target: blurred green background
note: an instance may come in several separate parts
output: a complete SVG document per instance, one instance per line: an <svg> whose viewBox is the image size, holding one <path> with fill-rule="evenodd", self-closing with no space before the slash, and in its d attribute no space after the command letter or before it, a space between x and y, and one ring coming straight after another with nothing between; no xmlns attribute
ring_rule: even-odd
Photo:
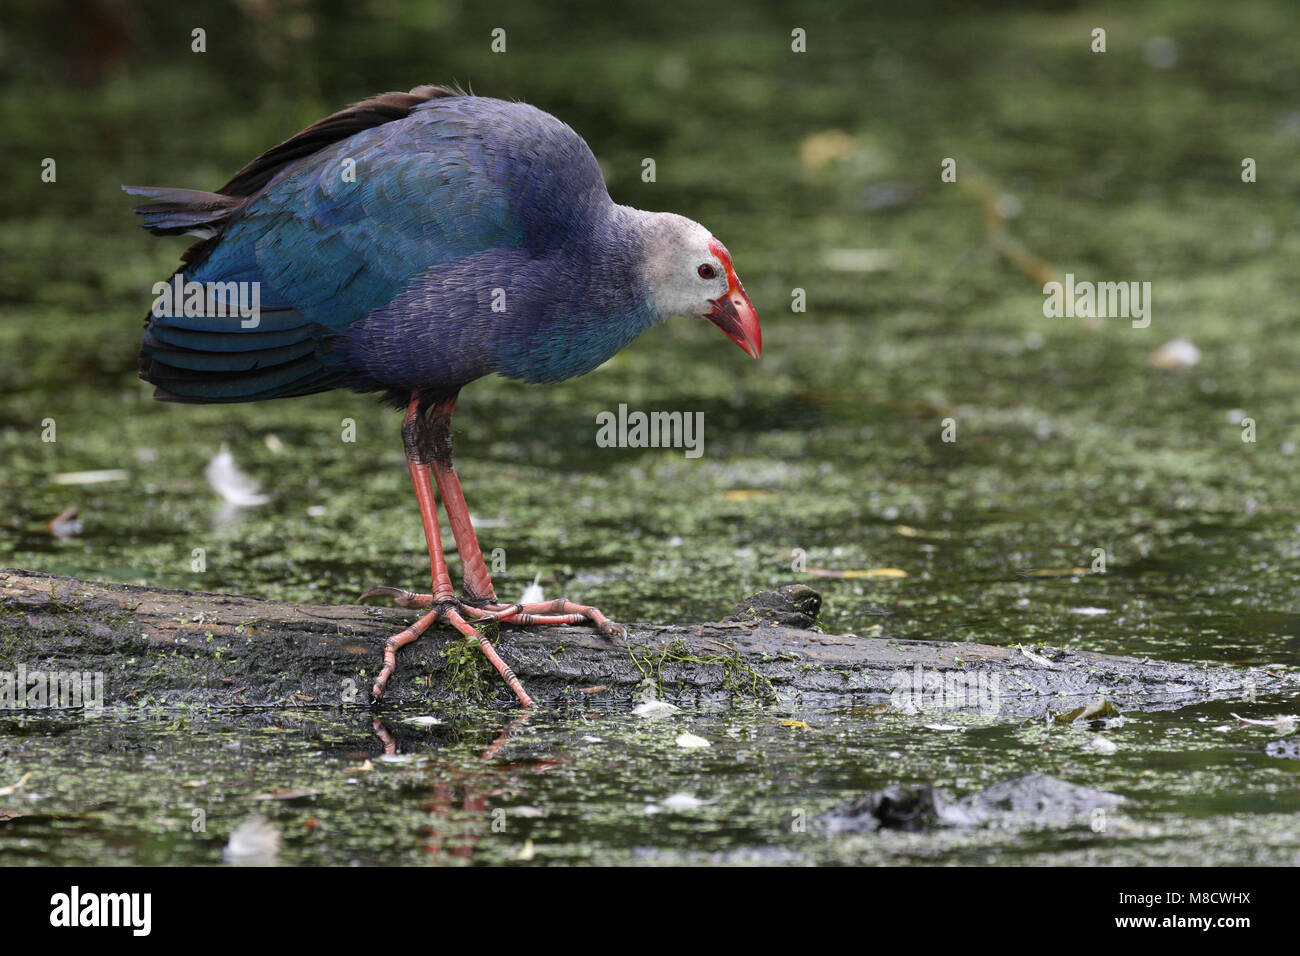
<svg viewBox="0 0 1300 956"><path fill-rule="evenodd" d="M1297 296L1300 70L1294 2L747 4L552 3L501 7L441 2L7 3L0 46L0 563L65 574L338 603L375 584L424 586L428 564L393 412L349 392L251 406L181 407L156 404L133 370L151 285L171 272L187 241L153 239L137 228L121 183L216 189L250 157L345 104L380 91L456 81L483 95L524 99L565 119L592 144L616 201L696 217L726 242L764 323L764 357L754 363L705 323L680 320L653 330L595 374L551 388L486 379L465 390L457 417L457 460L485 550L505 549L499 593L515 598L532 578L623 620L685 621L719 616L750 590L801 580L824 592L826 629L911 638L1057 645L1195 661L1300 664ZM1232 724L1228 711L1265 718L1295 702L1225 702L1111 722L1112 757L1088 749L1089 729L1029 723L956 728L854 707L778 724L779 710L680 715L716 745L691 757L620 710L534 719L517 763L481 759L500 727L478 716L456 723L421 766L386 765L355 787L356 752L378 754L368 716L277 714L198 726L182 718L80 725L8 721L0 780L34 769L45 813L0 832L0 851L31 862L213 862L251 795L276 785L320 791L316 804L272 806L290 862L427 862L428 781L466 781L465 828L482 834L477 859L518 861L520 832L537 840L539 861L690 862L761 844L771 862L1297 862L1295 761L1264 754L1266 731ZM873 786L918 780L965 791L1031 769L1129 795L1129 819L1112 832L951 834L914 839L818 840L790 832L790 807L819 811ZM1043 317L1043 279L1068 272L1087 280L1152 282L1151 325ZM705 454L596 447L596 415L619 407L705 412ZM240 511L222 502L203 475L222 443L272 500ZM525 830L490 835L468 796L477 789L532 806ZM689 816L653 817L645 806L676 789L710 801ZM214 837L194 838L184 806L212 806ZM73 507L81 530L59 538L46 523ZM943 158L957 159L957 183L940 182ZM190 52L192 29L206 29L207 53ZM1258 182L1241 182L1243 157L1257 161ZM657 182L640 181L642 158L656 159ZM43 158L57 160L57 182L41 182ZM490 52L495 27L506 29L507 52ZM806 30L807 53L791 51L793 29ZM1091 52L1093 29L1106 30L1106 53ZM86 483L76 473L105 470L118 477Z"/></svg>
<svg viewBox="0 0 1300 956"><path fill-rule="evenodd" d="M765 325L765 357L754 364L704 323L678 321L654 330L596 374L550 389L486 380L466 390L457 420L459 464L486 549L505 548L504 595L533 578L627 619L676 620L721 613L747 590L799 578L824 588L830 627L863 630L881 622L907 637L1044 640L1213 660L1296 658L1296 279L1300 64L1290 4L767 4L700 8L571 3L511 7L385 2L11 4L3 31L0 340L0 545L6 563L70 574L339 602L376 583L423 583L422 536L401 463L397 418L366 397L341 393L260 405L201 408L160 406L134 377L134 355L152 283L168 275L188 240L154 240L136 227L120 183L216 188L248 158L327 113L374 92L456 80L482 95L526 99L573 124L600 158L616 201L699 218L729 245ZM1043 317L1041 277L1071 271L1081 278L1152 281L1152 326ZM706 412L705 454L595 447L595 414L619 406ZM204 482L203 469L223 441L274 501L233 515ZM1151 353L1174 338L1190 339L1202 356L1192 368L1157 368ZM40 528L67 507L78 507L82 533L60 541ZM59 485L58 474L125 468L124 481ZM1098 548L1107 549L1107 573L1071 576ZM808 567L849 577L801 577L792 568L801 551ZM958 183L940 182L942 158L958 159ZM1257 160L1258 183L1240 181L1242 157ZM57 183L40 182L42 158L57 160ZM657 160L657 182L641 182L641 158ZM490 51L493 28L507 30L507 53ZM340 441L342 419L357 421L357 443ZM1090 51L1093 28L1107 30L1107 52ZM1256 420L1258 442L1242 442L1242 417ZM193 28L205 29L207 53L190 52ZM794 28L806 30L808 53L791 52ZM190 571L195 547L207 551L206 572ZM793 289L806 290L807 312L791 311ZM57 442L41 441L45 418L57 422ZM947 417L957 422L957 442L940 440ZM862 576L887 567L908 577Z"/></svg>

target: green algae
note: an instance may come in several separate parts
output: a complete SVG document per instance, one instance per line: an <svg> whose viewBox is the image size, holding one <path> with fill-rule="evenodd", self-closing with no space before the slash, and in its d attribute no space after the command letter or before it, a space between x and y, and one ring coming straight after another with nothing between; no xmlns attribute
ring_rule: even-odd
<svg viewBox="0 0 1300 956"><path fill-rule="evenodd" d="M689 670L693 668L721 668L724 674L723 689L736 702L752 702L775 701L778 696L770 680L745 661L734 646L718 645L731 653L721 654L700 654L692 651L680 638L661 647L649 648L628 645L628 654L634 665L658 696L663 696L666 682L679 688L686 683ZM669 677L664 674L665 666L676 673Z"/></svg>
<svg viewBox="0 0 1300 956"><path fill-rule="evenodd" d="M460 698L471 702L486 703L494 695L499 678L494 669L487 660L476 640L467 637L462 640L450 640L440 654L446 662L446 680Z"/></svg>
<svg viewBox="0 0 1300 956"><path fill-rule="evenodd" d="M487 52L488 14L428 3L411 30L320 18L308 39L267 24L230 71L213 60L130 62L93 87L50 80L39 53L15 48L0 111L12 155L61 159L57 186L6 178L0 233L0 563L64 574L318 602L349 602L371 585L427 582L426 551L401 460L397 417L365 397L339 393L265 405L189 409L155 404L132 373L149 285L170 272L183 245L136 232L117 186L125 181L212 188L266 144L367 92L459 77L483 93L524 98L556 112L591 140L620 201L699 217L729 245L765 325L765 358L753 364L706 325L682 320L654 330L594 375L543 390L490 379L466 390L457 419L457 460L485 549L503 548L498 590L513 599L537 573L546 592L601 606L613 619L685 622L719 617L749 592L802 579L822 590L826 631L1073 648L1212 663L1300 665L1297 425L1295 79L1300 60L1279 4L1088 4L1069 13L950 10L936 20L815 2L799 5L817 55L790 55L785 17L721 10L706 37L646 5L606 5L591 21L543 8L517 12L509 57ZM528 838L539 862L821 862L1296 863L1296 768L1264 755L1251 731L1221 731L1226 704L1134 717L1105 732L1120 748L1107 758L1083 749L1091 729L978 726L978 722L852 710L799 716L811 729L782 728L771 705L643 724L584 700L575 714L530 721L502 758L481 758L501 728L496 712L469 710L420 737L398 737L410 761L344 774L378 752L367 719L306 711L275 717L172 715L162 678L126 718L4 718L0 787L35 772L0 831L5 862L214 862L232 826L255 806L283 827L286 862L430 862L430 831L445 830L479 862L513 863ZM827 842L789 828L856 792L894 782L933 782L961 793L1034 769L1131 797L1112 832L884 834ZM1018 199L1013 236L1062 272L1155 282L1152 327L1043 318L1040 287L993 252L974 196L937 179L945 155ZM705 454L596 447L595 415L618 406L705 412ZM274 498L266 507L231 513L207 489L202 468L223 442ZM843 132L854 148L817 169L800 161L799 143L826 130ZM1177 336L1195 341L1203 361L1180 372L1152 367L1151 350ZM475 646L448 644L467 691L493 679ZM884 267L865 273L833 268L830 249L888 249ZM1160 34L1178 39L1179 64L1162 71L1143 62L1142 44ZM37 530L65 507L78 507L83 533L60 541ZM648 678L730 659L659 660L632 652ZM836 572L900 567L906 579L798 577L802 566ZM58 473L125 468L125 481L63 486ZM679 790L711 802L687 814L644 810ZM279 785L319 793L303 803L248 800ZM1296 711L1294 699L1236 703L1243 716ZM678 728L713 740L707 752L684 754L672 744ZM1100 59L1083 41L1094 22L1107 24L1112 48ZM737 701L766 700L767 691L736 669ZM0 664L24 618L0 615ZM481 792L507 813L502 833L476 805ZM1240 156L1258 159L1259 183L1239 182ZM881 184L904 187L887 209L872 200ZM658 183L639 182L643 156L659 160ZM179 647L165 658L178 674L194 666ZM1258 441L1242 442L1241 415L1258 422ZM808 312L791 313L791 289L807 291ZM443 808L431 791L445 784L460 801ZM192 831L192 810L208 810L208 831ZM57 422L57 442L40 441L45 418ZM708 77L707 109L691 90Z"/></svg>
<svg viewBox="0 0 1300 956"><path fill-rule="evenodd" d="M1097 731L1044 723L1006 726L967 720L937 723L873 708L806 712L684 711L662 720L645 720L594 703L577 713L516 716L471 708L442 715L435 726L412 728L403 711L384 715L379 735L371 717L324 709L273 709L246 715L195 714L89 720L54 715L3 719L9 749L2 769L28 768L34 775L19 793L2 801L9 819L0 824L0 855L10 862L216 863L231 829L253 812L265 814L283 833L279 861L292 864L409 863L890 863L914 861L1046 864L1108 859L1141 862L1295 864L1300 849L1292 821L1300 810L1299 763L1267 757L1261 747L1268 734L1227 720L1232 703L1129 716L1101 730L1119 749L1104 757L1086 746ZM1126 804L1103 821L1035 828L992 826L914 834L880 833L829 837L816 818L850 796L890 783L934 783L961 795L1030 770L1126 795ZM705 750L683 750L674 739L685 730L711 741ZM527 840L535 847L531 859L518 858ZM396 754L384 755L384 736L395 742Z"/></svg>

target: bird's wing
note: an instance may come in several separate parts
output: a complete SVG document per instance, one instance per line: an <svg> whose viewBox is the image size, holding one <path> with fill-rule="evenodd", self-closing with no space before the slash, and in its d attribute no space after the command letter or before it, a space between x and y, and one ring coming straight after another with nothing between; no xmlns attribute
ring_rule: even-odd
<svg viewBox="0 0 1300 956"><path fill-rule="evenodd" d="M512 222L506 197L493 189L485 171L469 162L453 141L437 149L412 149L401 129L380 127L330 147L286 172L232 219L210 251L185 272L191 281L259 282L265 308L291 308L328 327L341 329L387 303L424 270L492 248L516 246L523 241L519 226Z"/></svg>
<svg viewBox="0 0 1300 956"><path fill-rule="evenodd" d="M141 354L141 375L158 385L166 397L189 401L239 401L299 394L335 387L347 374L323 359L322 341L385 306L430 271L498 249L520 249L541 241L561 242L566 224L584 221L584 205L608 200L598 166L583 140L556 119L525 105L472 97L446 97L419 104L407 117L372 126L296 159L291 141L276 148L291 158L280 165L252 163L226 187L233 193L258 186L240 207L215 209L214 235L191 249L182 272L185 281L203 283L256 283L263 317L251 329L222 316L171 316L151 319Z"/></svg>
<svg viewBox="0 0 1300 956"><path fill-rule="evenodd" d="M282 170L252 201L229 217L215 244L186 273L196 281L260 281L266 306L291 308L337 330L390 302L425 271L493 249L516 248L559 239L569 224L587 221L590 205L609 201L598 165L580 136L551 116L526 105L473 97L453 97L420 104L407 118L374 127L326 147Z"/></svg>

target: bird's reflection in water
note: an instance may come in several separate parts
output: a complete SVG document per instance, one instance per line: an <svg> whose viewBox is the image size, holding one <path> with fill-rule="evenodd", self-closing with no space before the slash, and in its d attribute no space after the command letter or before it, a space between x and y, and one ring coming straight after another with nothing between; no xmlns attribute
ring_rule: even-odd
<svg viewBox="0 0 1300 956"><path fill-rule="evenodd" d="M509 722L480 756L480 762L492 766L481 771L459 768L446 763L432 763L430 773L432 777L427 800L420 805L429 814L428 823L422 828L424 852L432 857L451 857L469 861L477 844L486 832L504 832L507 818L505 808L493 808L490 801L512 789L513 777L520 771L544 771L567 762L562 759L508 763L495 763L509 741L533 716L532 711L524 711ZM397 755L398 741L381 718L376 718L371 726L383 745L385 755Z"/></svg>

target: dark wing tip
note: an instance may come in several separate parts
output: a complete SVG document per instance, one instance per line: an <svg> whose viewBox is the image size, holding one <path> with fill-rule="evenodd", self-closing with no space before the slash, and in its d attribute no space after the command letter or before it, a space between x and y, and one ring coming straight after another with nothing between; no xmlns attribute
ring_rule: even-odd
<svg viewBox="0 0 1300 956"><path fill-rule="evenodd" d="M370 128L404 118L418 105L433 99L466 95L458 89L443 86L421 85L406 93L398 92L383 93L358 102L313 124L287 140L266 151L247 164L218 192L225 195L243 197L251 195L261 189L284 167L295 161Z"/></svg>

